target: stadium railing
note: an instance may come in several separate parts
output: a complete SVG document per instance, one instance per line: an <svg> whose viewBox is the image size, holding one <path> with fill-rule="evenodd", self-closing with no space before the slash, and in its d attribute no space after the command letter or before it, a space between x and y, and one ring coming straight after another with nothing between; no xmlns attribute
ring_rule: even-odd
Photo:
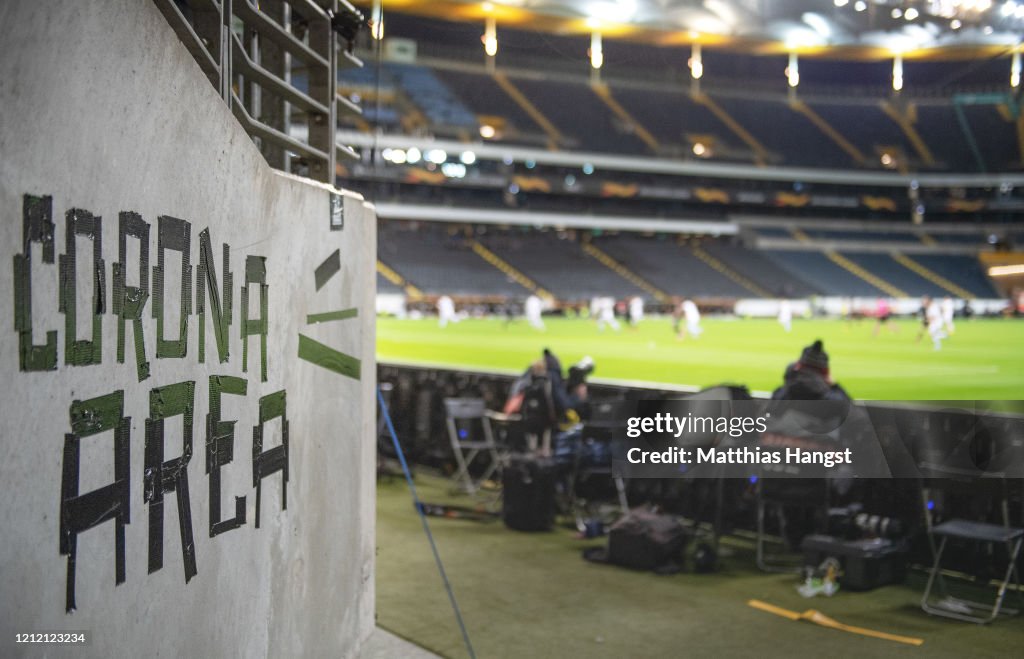
<svg viewBox="0 0 1024 659"><path fill-rule="evenodd" d="M319 181L333 183L338 161L359 159L353 148L335 142L338 113L361 114L359 107L337 94L337 70L364 65L351 51L351 42L362 23L362 15L345 0L271 0L258 3L252 0L153 0L245 130L253 137L271 166L302 174ZM309 128L304 137L291 129L298 117L304 117ZM299 158L293 163L290 154Z"/></svg>

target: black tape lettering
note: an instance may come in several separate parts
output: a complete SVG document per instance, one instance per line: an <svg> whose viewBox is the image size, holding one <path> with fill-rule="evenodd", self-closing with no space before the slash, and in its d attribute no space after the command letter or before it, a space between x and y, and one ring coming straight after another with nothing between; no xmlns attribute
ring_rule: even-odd
<svg viewBox="0 0 1024 659"><path fill-rule="evenodd" d="M197 276L196 299L196 311L199 317L198 350L199 363L205 363L206 297L207 290L210 297L210 307L219 359L222 364L229 360L229 329L232 322L233 276L230 270L230 247L223 243L223 278L222 291L217 289L216 269L213 257L209 230L205 229L199 233L200 245L200 259Z"/></svg>
<svg viewBox="0 0 1024 659"><path fill-rule="evenodd" d="M14 313L15 329L19 337L19 367L21 371L40 371L55 370L57 362L57 331L51 330L46 332L46 342L41 345L33 345L31 267L31 242L42 243L42 263L54 264L54 225L52 219L52 196L39 197L25 194L23 198L23 216L22 253L14 255Z"/></svg>
<svg viewBox="0 0 1024 659"><path fill-rule="evenodd" d="M131 321L133 330L137 375L140 382L148 378L150 374L150 366L146 355L142 318L144 308L149 298L149 233L150 225L143 220L139 214L132 212L120 212L119 217L119 260L113 264L113 313L118 317L117 351L117 362L124 363L126 321ZM126 261L127 239L130 236L139 240L139 287L127 286L126 277L128 265Z"/></svg>
<svg viewBox="0 0 1024 659"><path fill-rule="evenodd" d="M221 409L220 404L222 394L228 394L245 396L247 392L247 379L231 376L209 376L209 412L207 416L206 471L209 476L209 514L210 538L245 524L246 516L245 496L235 497L235 514L233 518L221 522L221 489L220 468L232 462L235 420L225 421L220 419Z"/></svg>
<svg viewBox="0 0 1024 659"><path fill-rule="evenodd" d="M197 574L189 495L187 468L192 455L192 437L195 382L188 381L150 390L150 416L146 422L144 499L149 505L149 572L153 573L163 567L163 494L171 492L177 493L178 514L185 578L186 583ZM164 420L178 415L183 416L182 456L164 461Z"/></svg>
<svg viewBox="0 0 1024 659"><path fill-rule="evenodd" d="M83 209L71 209L65 213L66 224L65 235L66 253L60 256L60 272L61 280L59 309L65 316L65 363L76 366L101 364L102 354L102 319L105 312L105 267L102 257L102 229L101 218ZM76 334L76 315L77 289L76 266L77 257L75 239L78 234L91 239L93 246L93 268L92 335L90 340L78 340Z"/></svg>
<svg viewBox="0 0 1024 659"><path fill-rule="evenodd" d="M253 428L253 485L256 489L255 527L259 529L261 504L261 485L262 479L280 471L282 475L281 493L282 497L282 510L287 509L287 494L289 451L289 436L286 412L286 392L282 390L260 398L259 405L259 424ZM264 423L276 418L281 418L282 444L263 452Z"/></svg>
<svg viewBox="0 0 1024 659"><path fill-rule="evenodd" d="M261 363L261 381L267 382L267 345L268 323L268 287L266 283L266 258L257 256L246 256L245 281L242 291L241 307L242 311L241 334L243 346L242 368L243 372L247 372L248 359L248 336L255 335L260 335ZM260 317L256 319L249 319L249 313L248 304L251 284L257 284L260 297Z"/></svg>
<svg viewBox="0 0 1024 659"><path fill-rule="evenodd" d="M123 416L124 391L120 390L107 395L84 401L74 400L70 407L71 433L65 435L63 458L60 512L60 554L68 556L66 584L66 612L75 610L75 574L78 534L110 520L115 520L115 562L116 568L115 585L125 582L125 525L130 522L129 466L130 462L129 443L131 419ZM80 446L81 439L109 430L114 430L115 474L111 484L84 494L79 494Z"/></svg>
<svg viewBox="0 0 1024 659"><path fill-rule="evenodd" d="M192 270L190 262L190 239L191 225L187 221L167 216L158 216L158 225L157 266L153 270L153 298L152 311L157 323L157 341L156 354L157 358L184 358L187 352L188 324L188 317L191 313ZM181 279L179 333L178 338L174 340L165 339L164 330L165 302L165 250L181 251Z"/></svg>

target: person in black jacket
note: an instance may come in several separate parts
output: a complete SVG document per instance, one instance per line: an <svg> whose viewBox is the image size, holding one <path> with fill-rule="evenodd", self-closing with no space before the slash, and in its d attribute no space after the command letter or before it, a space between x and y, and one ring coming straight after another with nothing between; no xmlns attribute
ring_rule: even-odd
<svg viewBox="0 0 1024 659"><path fill-rule="evenodd" d="M779 400L852 400L846 391L839 385L832 382L829 365L829 356L824 350L822 341L818 339L812 344L804 348L799 359L786 367L783 385L773 392L772 399Z"/></svg>

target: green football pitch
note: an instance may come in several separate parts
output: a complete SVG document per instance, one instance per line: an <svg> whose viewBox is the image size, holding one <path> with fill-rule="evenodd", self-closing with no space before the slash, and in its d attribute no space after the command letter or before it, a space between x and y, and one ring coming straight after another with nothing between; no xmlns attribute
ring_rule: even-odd
<svg viewBox="0 0 1024 659"><path fill-rule="evenodd" d="M377 332L377 351L380 361L452 366L520 373L548 347L561 359L564 368L587 354L597 363L593 378L704 387L724 383L744 384L754 391L770 391L779 385L786 365L798 357L803 347L820 338L830 356L832 375L854 398L867 400L1020 400L1024 395L1024 322L998 319L977 319L957 322L955 333L935 352L928 336L917 342L919 323L908 319L891 323L896 331L883 330L873 337L874 321L795 320L789 334L775 320L707 318L702 323L704 334L698 339L675 340L668 318L649 318L636 329L599 331L592 321L581 319L546 318L546 331L534 330L522 318L507 325L502 319L467 319L440 329L436 319L406 320L379 318Z"/></svg>

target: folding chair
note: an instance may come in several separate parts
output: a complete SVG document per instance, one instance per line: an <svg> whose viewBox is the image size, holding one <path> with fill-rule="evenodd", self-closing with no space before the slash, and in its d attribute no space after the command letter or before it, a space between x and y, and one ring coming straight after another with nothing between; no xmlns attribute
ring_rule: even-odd
<svg viewBox="0 0 1024 659"><path fill-rule="evenodd" d="M782 555L768 556L765 548L768 538L766 524L766 516L770 507L774 508L782 542L787 550L798 550L800 545L795 533L789 533L790 525L805 535L823 531L830 505L833 482L829 471L818 465L788 464L785 472L789 478L759 477L756 486L757 521L756 564L764 572L801 572L804 561L784 560ZM779 450L790 446L827 451L842 448L859 431L859 427L849 428L843 425L841 433L839 420L851 404L846 401L790 401L777 401L779 407L768 407L773 416L760 440ZM804 518L797 522L786 515L800 514Z"/></svg>
<svg viewBox="0 0 1024 659"><path fill-rule="evenodd" d="M828 478L758 478L756 485L756 499L757 523L755 563L764 572L798 572L802 570L803 562L789 562L782 560L779 555L770 555L765 552L768 539L766 528L766 515L770 506L775 508L779 525L779 535L788 549L799 549L792 547L788 547L786 510L801 510L816 517L816 526L820 525L820 519L826 515L830 504L831 482Z"/></svg>
<svg viewBox="0 0 1024 659"><path fill-rule="evenodd" d="M1002 607L1011 576L1015 580L1018 602L1022 599L1018 562L1024 538L1024 528L1009 525L1009 512L1006 494L1006 480L1002 474L989 474L980 479L972 478L977 473L924 463L921 469L930 476L943 479L938 481L922 482L922 501L927 534L934 554L934 559L921 603L922 609L930 614L978 624L987 624L1002 616L1016 615L1020 610ZM1008 564L992 603L953 597L948 592L942 572L943 553L950 539L983 544L991 547L1002 545L1006 548ZM999 493L999 506L1003 524L999 524L955 518L933 525L932 521L935 505L934 492L939 489L945 493L956 490L961 485L964 495L976 499L979 493L992 495L996 489ZM932 600L932 590L937 583L939 592L938 599Z"/></svg>
<svg viewBox="0 0 1024 659"><path fill-rule="evenodd" d="M570 475L569 500L568 504L576 520L577 527L582 529L584 517L589 513L588 508L593 502L579 495L580 490L590 478L610 478L615 488L616 501L620 514L626 514L629 510L625 479L615 474L611 462L611 456L616 452L612 447L621 442L622 422L628 403L623 400L605 400L592 403L592 412L590 420L583 425L582 440L606 444L609 461L605 464L585 463L582 445L575 454Z"/></svg>
<svg viewBox="0 0 1024 659"><path fill-rule="evenodd" d="M502 466L503 458L494 439L490 414L481 398L445 398L444 403L447 418L446 423L450 441L458 468L452 478L458 487L468 493L473 494L478 490L481 482L487 480ZM490 458L489 464L479 478L474 480L469 470L471 464L481 454ZM473 425L478 422L482 430L482 439L474 439Z"/></svg>

